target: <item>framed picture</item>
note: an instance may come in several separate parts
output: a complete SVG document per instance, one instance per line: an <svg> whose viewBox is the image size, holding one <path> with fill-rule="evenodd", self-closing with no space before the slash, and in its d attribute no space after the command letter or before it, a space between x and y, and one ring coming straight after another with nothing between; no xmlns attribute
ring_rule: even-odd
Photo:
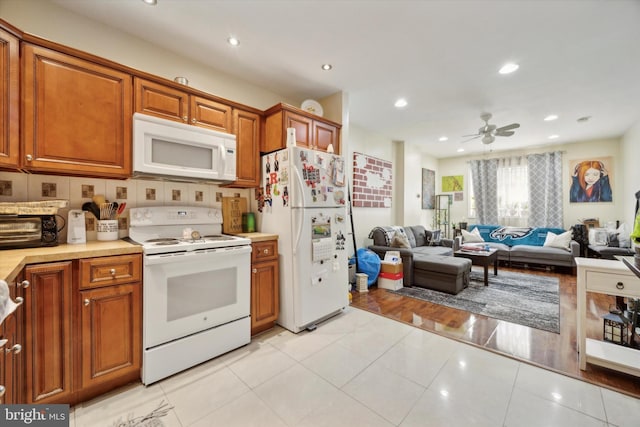
<svg viewBox="0 0 640 427"><path fill-rule="evenodd" d="M423 168L422 171L422 209L434 209L435 205L435 171Z"/></svg>
<svg viewBox="0 0 640 427"><path fill-rule="evenodd" d="M570 203L605 202L612 202L613 196L613 157L597 157L593 158L572 160L569 161Z"/></svg>

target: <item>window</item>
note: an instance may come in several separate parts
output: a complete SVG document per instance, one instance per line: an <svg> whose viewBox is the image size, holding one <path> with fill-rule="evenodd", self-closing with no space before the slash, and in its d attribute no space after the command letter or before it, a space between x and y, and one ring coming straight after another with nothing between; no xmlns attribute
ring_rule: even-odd
<svg viewBox="0 0 640 427"><path fill-rule="evenodd" d="M529 197L528 174L526 160L522 158L516 158L514 159L503 159L497 171L497 177L498 215L500 224L510 226L527 226L529 213ZM476 210L474 190L471 171L469 170L468 177L469 175L469 218L476 218Z"/></svg>

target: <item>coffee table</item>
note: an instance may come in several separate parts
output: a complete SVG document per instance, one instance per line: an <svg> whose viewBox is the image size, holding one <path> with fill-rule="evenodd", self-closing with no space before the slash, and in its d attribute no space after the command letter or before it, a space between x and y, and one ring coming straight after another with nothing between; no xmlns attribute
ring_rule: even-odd
<svg viewBox="0 0 640 427"><path fill-rule="evenodd" d="M472 265L476 265L483 266L484 270L484 285L488 287L488 268L492 263L494 267L494 275L497 276L498 266L498 250L493 248L488 251L459 250L454 252L454 256L470 259L472 261Z"/></svg>

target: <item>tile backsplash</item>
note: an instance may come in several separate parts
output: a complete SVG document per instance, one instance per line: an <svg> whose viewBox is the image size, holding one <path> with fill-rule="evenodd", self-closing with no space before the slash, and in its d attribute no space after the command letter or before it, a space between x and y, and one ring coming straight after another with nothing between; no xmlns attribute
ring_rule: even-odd
<svg viewBox="0 0 640 427"><path fill-rule="evenodd" d="M63 218L58 222L67 221L68 209L81 209L83 203L90 201L94 195L104 195L107 200L121 203L126 202L126 209L118 220L120 238L128 236L129 208L148 206L171 205L206 206L221 208L221 196L230 197L239 194L251 201L252 190L227 189L215 184L174 182L137 179L121 180L31 174L0 171L0 202L13 202L61 199L70 201L68 207L57 212ZM88 240L96 240L95 217L87 211L85 222ZM59 243L66 243L66 226L60 232Z"/></svg>

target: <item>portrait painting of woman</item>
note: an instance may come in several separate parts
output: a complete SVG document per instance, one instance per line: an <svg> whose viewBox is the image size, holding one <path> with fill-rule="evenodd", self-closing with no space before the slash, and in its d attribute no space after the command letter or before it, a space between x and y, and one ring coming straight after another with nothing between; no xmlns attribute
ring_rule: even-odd
<svg viewBox="0 0 640 427"><path fill-rule="evenodd" d="M604 162L600 160L585 160L576 164L572 171L572 181L570 189L570 202L612 202L612 191L609 174Z"/></svg>

